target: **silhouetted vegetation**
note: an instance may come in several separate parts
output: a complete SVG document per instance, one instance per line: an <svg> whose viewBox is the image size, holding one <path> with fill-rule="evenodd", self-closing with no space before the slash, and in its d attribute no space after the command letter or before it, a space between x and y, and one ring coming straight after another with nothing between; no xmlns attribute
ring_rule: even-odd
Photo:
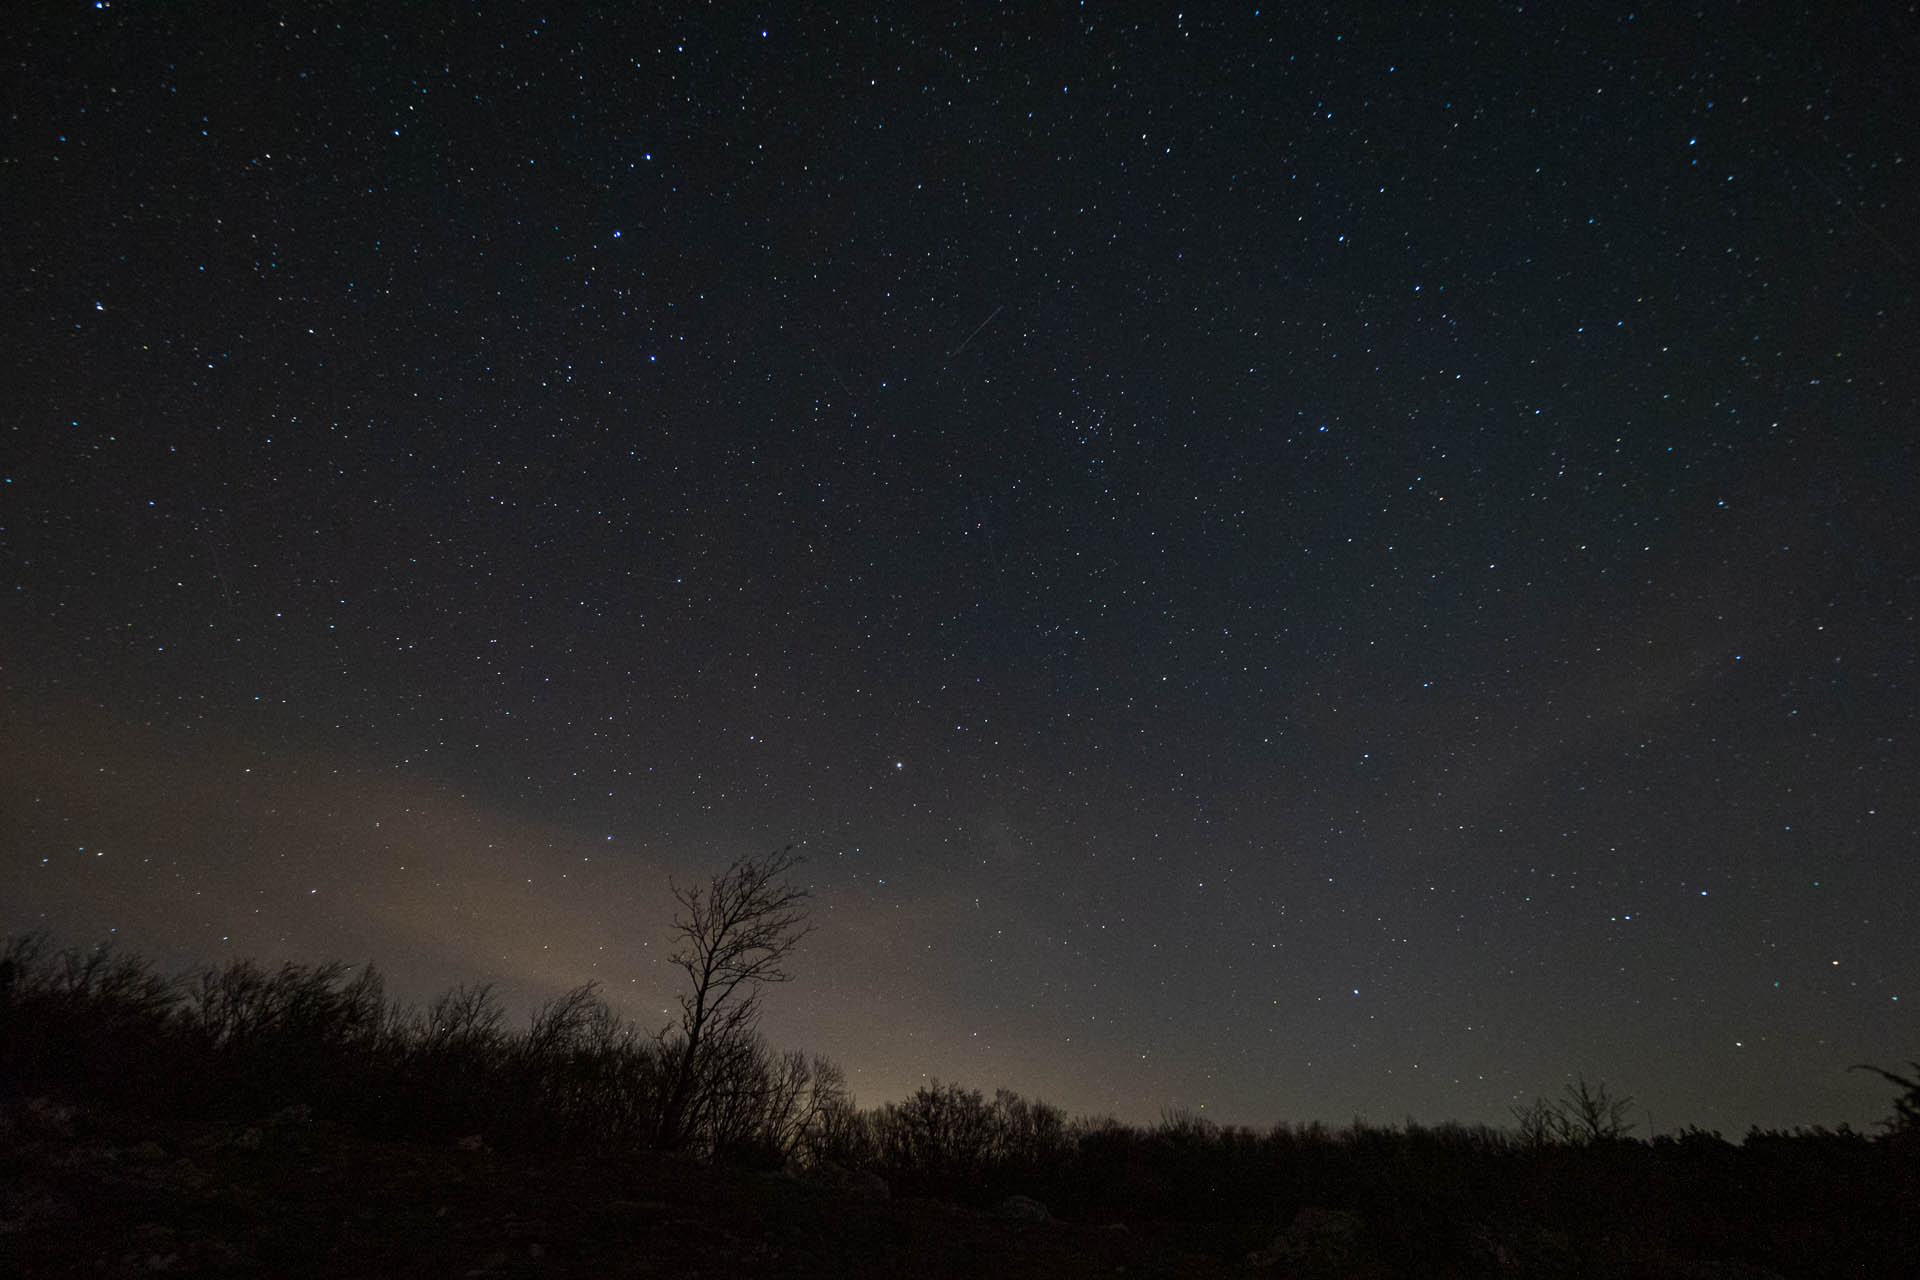
<svg viewBox="0 0 1920 1280"><path fill-rule="evenodd" d="M1857 1064L1849 1069L1877 1074L1890 1083L1901 1087L1902 1093L1895 1098L1895 1114L1882 1123L1890 1132L1910 1137L1920 1134L1920 1061L1910 1064L1915 1074L1911 1079L1887 1070L1867 1064Z"/></svg>
<svg viewBox="0 0 1920 1280"><path fill-rule="evenodd" d="M1589 1145L1627 1137L1632 1127L1627 1117L1633 1101L1631 1097L1616 1098L1609 1094L1604 1083L1590 1085L1583 1076L1564 1088L1563 1097L1556 1101L1541 1098L1528 1105L1512 1108L1519 1138L1526 1146L1536 1148L1556 1144Z"/></svg>
<svg viewBox="0 0 1920 1280"><path fill-rule="evenodd" d="M723 1148L783 1155L795 1114L813 1076L804 1057L785 1057L769 1071L757 1033L763 986L791 980L784 963L806 934L806 891L783 881L799 861L788 848L764 856L739 859L703 886L672 886L679 910L672 924L678 942L669 960L686 974L688 989L677 997L681 1013L677 1028L660 1036L670 1081L659 1114L659 1142L673 1149L706 1140Z"/></svg>
<svg viewBox="0 0 1920 1280"><path fill-rule="evenodd" d="M1739 1144L1696 1128L1636 1140L1626 1121L1629 1102L1582 1078L1557 1099L1518 1109L1514 1128L1451 1124L1237 1127L1178 1110L1145 1127L1068 1115L1047 1103L935 1081L903 1100L860 1111L831 1061L769 1048L742 1019L647 1034L619 1018L589 983L545 1004L515 1028L490 988L458 988L419 1011L390 1003L378 972L335 964L265 968L244 961L174 979L110 948L60 949L35 936L10 940L0 954L0 1105L41 1098L82 1107L248 1124L292 1108L341 1131L374 1138L594 1157L680 1149L714 1166L754 1166L841 1189L883 1179L904 1214L923 1201L983 1209L1028 1196L1068 1223L1189 1224L1225 1264L1283 1267L1307 1274L1792 1275L1920 1274L1920 1151L1913 1145L1915 1081L1873 1068L1902 1091L1886 1135L1870 1136L1847 1128L1749 1132ZM691 1015L741 1007L693 998ZM798 919L785 915L769 936L791 937Z"/></svg>
<svg viewBox="0 0 1920 1280"><path fill-rule="evenodd" d="M42 937L9 939L0 961L9 976L0 991L0 1085L12 1096L51 1095L94 1106L215 1119L245 1120L289 1106L311 1107L335 1122L371 1135L430 1138L482 1136L488 1144L576 1151L625 1151L656 1146L676 1089L699 1104L674 1143L705 1154L753 1151L778 1163L825 1131L830 1116L851 1109L842 1072L828 1060L774 1051L748 1029L730 1028L722 1050L708 1049L687 1080L683 1046L670 1035L647 1035L617 1016L589 982L536 1009L524 1030L509 1030L504 1010L490 986L459 987L420 1011L387 1002L380 973L336 963L265 970L246 960L173 980L110 948L54 950Z"/></svg>

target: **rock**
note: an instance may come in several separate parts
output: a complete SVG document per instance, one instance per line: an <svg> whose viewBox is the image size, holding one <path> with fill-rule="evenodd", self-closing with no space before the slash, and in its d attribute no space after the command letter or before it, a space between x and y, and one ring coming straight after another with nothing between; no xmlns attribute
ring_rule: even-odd
<svg viewBox="0 0 1920 1280"><path fill-rule="evenodd" d="M1509 1273L1515 1271L1519 1266L1515 1249L1505 1235L1489 1224L1475 1224L1469 1233L1468 1243L1476 1261L1498 1273Z"/></svg>
<svg viewBox="0 0 1920 1280"><path fill-rule="evenodd" d="M273 1113L262 1122L264 1128L300 1128L312 1126L315 1113L310 1105L302 1103L288 1106Z"/></svg>
<svg viewBox="0 0 1920 1280"><path fill-rule="evenodd" d="M197 1192L205 1188L211 1179L209 1174L189 1158L182 1156L172 1161L164 1170L164 1184L188 1193Z"/></svg>
<svg viewBox="0 0 1920 1280"><path fill-rule="evenodd" d="M484 1151L487 1147L481 1134L471 1134L458 1139L455 1144L458 1149L465 1151Z"/></svg>
<svg viewBox="0 0 1920 1280"><path fill-rule="evenodd" d="M1351 1265L1359 1255L1363 1222L1357 1215L1347 1211L1309 1206L1299 1210L1289 1228L1278 1236L1267 1249L1248 1254L1248 1262L1257 1268L1281 1266L1312 1271L1343 1268Z"/></svg>
<svg viewBox="0 0 1920 1280"><path fill-rule="evenodd" d="M883 1178L869 1170L850 1170L830 1161L820 1161L804 1172L806 1181L820 1188L868 1201L886 1201L890 1199L890 1188Z"/></svg>
<svg viewBox="0 0 1920 1280"><path fill-rule="evenodd" d="M1051 1221L1051 1214L1045 1205L1034 1199L1021 1195L1012 1195L1001 1201L993 1210L994 1216L1005 1220L1032 1223L1043 1223Z"/></svg>
<svg viewBox="0 0 1920 1280"><path fill-rule="evenodd" d="M494 1251L487 1256L478 1267L466 1272L466 1277L483 1277L493 1275L506 1267L509 1260L508 1255L503 1251Z"/></svg>
<svg viewBox="0 0 1920 1280"><path fill-rule="evenodd" d="M1565 1237L1542 1226L1508 1222L1476 1223L1468 1233L1467 1243L1476 1264L1490 1273L1515 1275L1558 1274L1575 1268L1580 1262L1580 1254Z"/></svg>
<svg viewBox="0 0 1920 1280"><path fill-rule="evenodd" d="M70 1221L78 1217L78 1210L73 1204L46 1191L33 1188L19 1191L10 1191L0 1196L0 1235L14 1234L49 1223Z"/></svg>
<svg viewBox="0 0 1920 1280"><path fill-rule="evenodd" d="M48 1097L37 1096L20 1101L0 1106L0 1135L20 1141L51 1140L67 1140L75 1137L75 1110Z"/></svg>

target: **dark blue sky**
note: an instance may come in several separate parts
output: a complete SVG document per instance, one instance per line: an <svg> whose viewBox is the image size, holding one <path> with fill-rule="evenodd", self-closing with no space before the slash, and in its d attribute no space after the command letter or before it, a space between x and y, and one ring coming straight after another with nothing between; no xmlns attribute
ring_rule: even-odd
<svg viewBox="0 0 1920 1280"><path fill-rule="evenodd" d="M821 925L767 1024L775 1041L835 1056L870 1103L937 1076L1140 1120L1181 1105L1227 1120L1491 1119L1581 1073L1641 1099L1642 1126L1873 1122L1887 1086L1846 1066L1911 1060L1915 1035L1917 474L1914 11L1880 29L1550 6L1461 15L1244 9L1137 21L1125 5L871 16L615 6L564 18L189 14L48 6L9 40L0 258L5 591L0 594L0 926L85 942L111 934L173 966L222 957L374 960L412 997L486 978L527 1000L595 978L642 1023L665 1021L667 883L791 841L804 849Z"/></svg>

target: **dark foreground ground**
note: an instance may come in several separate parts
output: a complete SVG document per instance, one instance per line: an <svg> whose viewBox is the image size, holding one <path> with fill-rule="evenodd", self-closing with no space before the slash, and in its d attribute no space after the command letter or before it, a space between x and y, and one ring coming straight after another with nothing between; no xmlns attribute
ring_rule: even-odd
<svg viewBox="0 0 1920 1280"><path fill-rule="evenodd" d="M1335 1210L1303 1209L1288 1223L1220 1225L1060 1222L1024 1205L1029 1221L934 1200L889 1198L872 1177L775 1174L718 1168L657 1156L591 1160L495 1152L480 1142L377 1142L331 1127L298 1106L245 1124L118 1118L17 1097L0 1103L0 1278L214 1275L289 1277L992 1277L1194 1277L1563 1276L1681 1280L1765 1280L1789 1274L1675 1246L1635 1244L1633 1233L1611 1233L1578 1244L1548 1231L1467 1225L1450 1247L1384 1253L1375 1243L1390 1227ZM1914 1277L1911 1252L1902 1245L1883 1266L1880 1251L1826 1260L1804 1274ZM1847 1223L1829 1222L1840 1240L1852 1233Z"/></svg>
<svg viewBox="0 0 1920 1280"><path fill-rule="evenodd" d="M294 1112L250 1126L113 1121L50 1109L0 1137L0 1276L10 1277L241 1274L295 1277L390 1277L791 1276L800 1277L1223 1276L1248 1272L1243 1243L1149 1228L1014 1221L933 1201L895 1201L779 1175L713 1169L655 1157L615 1163L526 1158L473 1147L368 1141L333 1131Z"/></svg>

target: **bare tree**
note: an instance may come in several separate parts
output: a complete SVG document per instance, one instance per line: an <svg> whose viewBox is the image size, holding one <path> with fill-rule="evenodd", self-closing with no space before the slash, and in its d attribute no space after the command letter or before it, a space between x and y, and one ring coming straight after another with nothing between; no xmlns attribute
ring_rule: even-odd
<svg viewBox="0 0 1920 1280"><path fill-rule="evenodd" d="M1511 1111L1517 1123L1519 1139L1525 1148L1536 1151L1561 1140L1561 1117L1553 1104L1543 1098L1537 1098L1531 1104L1512 1106Z"/></svg>
<svg viewBox="0 0 1920 1280"><path fill-rule="evenodd" d="M539 1007L533 1016L526 1034L518 1047L520 1055L530 1064L564 1055L588 1044L600 1026L611 1014L597 995L599 983L590 981Z"/></svg>
<svg viewBox="0 0 1920 1280"><path fill-rule="evenodd" d="M1848 1070L1870 1072L1903 1089L1904 1093L1895 1099L1896 1115L1881 1123L1890 1133L1903 1134L1920 1133L1920 1061L1911 1064L1916 1075L1912 1078L1903 1077L1891 1071L1869 1064L1856 1064Z"/></svg>
<svg viewBox="0 0 1920 1280"><path fill-rule="evenodd" d="M1624 1138L1633 1129L1629 1114L1633 1101L1631 1097L1614 1098L1603 1083L1589 1084L1582 1075L1576 1082L1565 1086L1563 1098L1556 1103L1541 1097L1529 1105L1512 1107L1522 1145L1535 1150L1554 1144L1587 1145Z"/></svg>
<svg viewBox="0 0 1920 1280"><path fill-rule="evenodd" d="M1599 1143L1624 1138L1632 1129L1629 1113L1633 1100L1631 1096L1614 1098L1603 1082L1591 1085L1581 1075L1575 1084L1565 1085L1565 1097L1558 1107L1561 1125L1567 1140L1587 1144Z"/></svg>
<svg viewBox="0 0 1920 1280"><path fill-rule="evenodd" d="M669 1043L670 1028L660 1034L669 1052L669 1087L661 1116L660 1137L663 1146L682 1147L694 1136L712 1066L723 1066L728 1050L753 1039L764 986L791 980L784 963L811 929L806 922L808 892L785 881L801 860L788 847L760 857L742 857L703 886L672 887L680 908L672 924L678 942L669 959L686 973L690 989L679 996L678 1035Z"/></svg>

